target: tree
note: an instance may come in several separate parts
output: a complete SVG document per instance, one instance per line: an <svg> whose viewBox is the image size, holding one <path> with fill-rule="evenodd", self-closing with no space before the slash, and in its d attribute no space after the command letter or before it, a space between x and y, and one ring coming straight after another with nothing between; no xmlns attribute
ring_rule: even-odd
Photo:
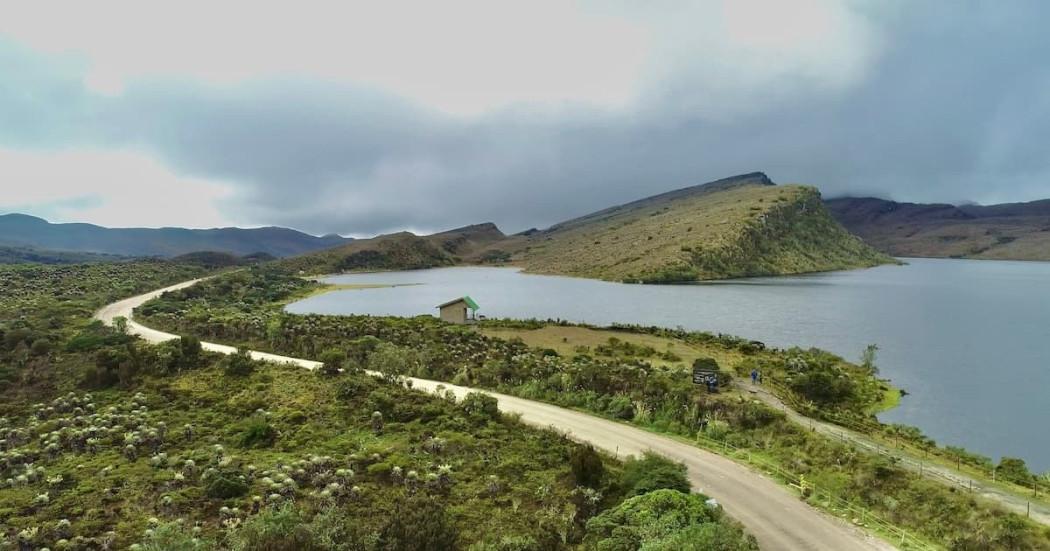
<svg viewBox="0 0 1050 551"><path fill-rule="evenodd" d="M1023 459L1008 457L1002 457L999 464L996 468L999 477L1008 480L1021 484L1029 485L1032 481L1033 475L1032 475Z"/></svg>
<svg viewBox="0 0 1050 551"><path fill-rule="evenodd" d="M113 319L113 325L115 329L119 334L124 335L128 334L128 319L123 316L118 316Z"/></svg>
<svg viewBox="0 0 1050 551"><path fill-rule="evenodd" d="M874 375L880 373L876 364L877 354L879 348L877 344L869 344L863 351L861 357L861 365L867 370Z"/></svg>
<svg viewBox="0 0 1050 551"><path fill-rule="evenodd" d="M179 338L180 361L180 369L184 367L191 369L199 366L203 349L200 341L196 337L190 336L183 336Z"/></svg>

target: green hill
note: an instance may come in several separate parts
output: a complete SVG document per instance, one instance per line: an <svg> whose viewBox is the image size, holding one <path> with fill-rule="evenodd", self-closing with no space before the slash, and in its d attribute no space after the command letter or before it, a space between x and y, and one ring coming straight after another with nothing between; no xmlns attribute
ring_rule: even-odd
<svg viewBox="0 0 1050 551"><path fill-rule="evenodd" d="M778 275L866 267L893 261L850 234L829 216L815 187L794 185L776 186L763 173L752 173L662 194L604 210L518 237L512 249L512 261L534 272L560 274L623 281L662 283L768 275Z"/></svg>

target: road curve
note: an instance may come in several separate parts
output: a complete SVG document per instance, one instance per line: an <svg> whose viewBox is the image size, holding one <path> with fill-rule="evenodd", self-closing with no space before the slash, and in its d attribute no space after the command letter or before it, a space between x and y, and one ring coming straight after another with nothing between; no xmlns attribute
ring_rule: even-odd
<svg viewBox="0 0 1050 551"><path fill-rule="evenodd" d="M889 544L868 534L844 521L815 509L775 482L728 459L673 439L619 423L560 407L483 390L457 386L430 380L411 378L413 388L433 392L440 386L461 397L470 392L480 391L497 398L501 411L520 415L522 421L535 426L555 428L576 440L586 442L617 456L638 455L649 450L686 464L691 485L697 490L714 498L757 539L762 549L836 551L894 549ZM128 331L152 343L165 342L178 336L146 327L132 320L133 309L165 292L191 286L200 280L193 280L107 305L95 313L95 318L111 325L116 317L128 318ZM311 369L319 368L320 362L253 351L253 358ZM212 343L201 343L205 350L228 354L236 351L234 347Z"/></svg>

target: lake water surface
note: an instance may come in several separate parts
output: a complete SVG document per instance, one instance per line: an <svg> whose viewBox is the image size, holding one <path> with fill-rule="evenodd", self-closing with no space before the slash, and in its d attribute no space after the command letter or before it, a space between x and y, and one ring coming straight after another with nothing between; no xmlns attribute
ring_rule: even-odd
<svg viewBox="0 0 1050 551"><path fill-rule="evenodd" d="M487 317L560 319L602 325L620 322L727 333L760 340L776 347L816 346L856 361L866 344L878 343L881 374L909 392L899 408L880 416L883 421L915 425L942 444L960 445L996 459L1002 455L1023 457L1037 473L1050 468L1050 263L953 260L907 259L908 265L800 276L738 280L690 285L630 285L575 278L523 274L512 268L457 268L334 276L325 281L336 283L417 283L422 285L332 292L289 305L287 310L297 313L404 315L436 314L435 305L466 294L475 299Z"/></svg>

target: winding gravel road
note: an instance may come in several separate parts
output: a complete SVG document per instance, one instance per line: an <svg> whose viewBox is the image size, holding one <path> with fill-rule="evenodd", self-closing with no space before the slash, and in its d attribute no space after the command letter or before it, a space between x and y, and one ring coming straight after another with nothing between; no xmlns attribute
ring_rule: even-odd
<svg viewBox="0 0 1050 551"><path fill-rule="evenodd" d="M837 518L811 507L790 491L764 476L728 459L667 437L572 410L483 390L467 388L429 380L412 378L413 388L432 392L440 385L461 397L469 392L480 391L497 398L501 411L520 415L523 422L540 427L553 427L578 441L587 442L619 457L638 455L650 450L685 464L693 489L715 498L731 516L739 520L765 550L806 550L839 551L893 549L890 545ZM200 280L193 280L110 304L97 311L94 317L110 325L117 316L127 317L129 331L152 343L165 342L178 336L146 327L132 320L133 309L165 292L191 286ZM320 362L254 351L251 355L256 359L314 369L320 366ZM227 354L235 352L235 347L212 343L201 343L205 350Z"/></svg>

